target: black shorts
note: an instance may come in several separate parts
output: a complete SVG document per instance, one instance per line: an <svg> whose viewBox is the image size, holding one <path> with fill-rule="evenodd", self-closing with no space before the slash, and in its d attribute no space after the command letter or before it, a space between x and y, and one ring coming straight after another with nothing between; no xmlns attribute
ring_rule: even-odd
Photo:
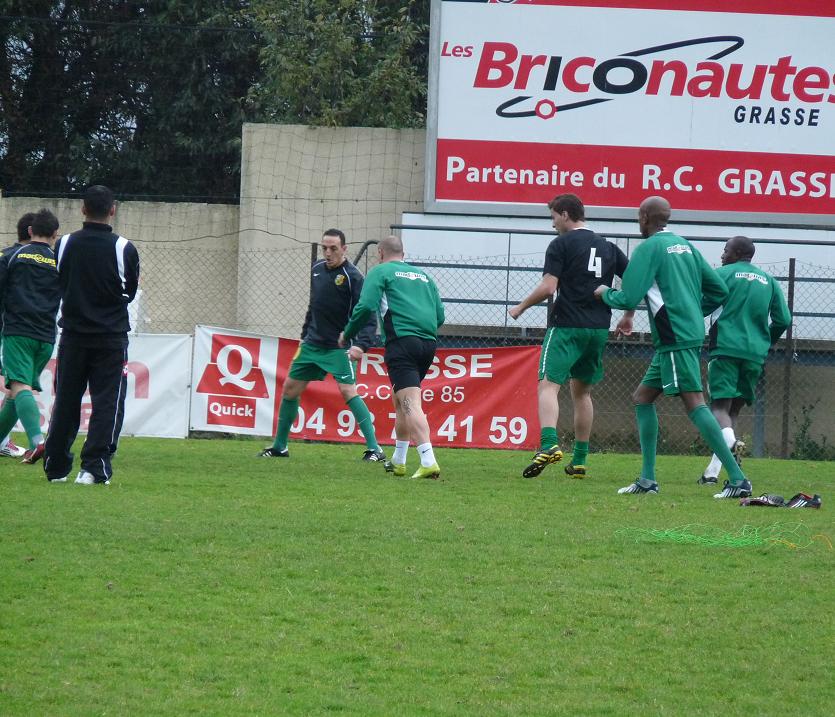
<svg viewBox="0 0 835 717"><path fill-rule="evenodd" d="M406 336L387 342L385 349L385 362L392 387L395 392L405 388L414 387L420 387L422 381L432 364L435 355L436 341L424 339L414 336Z"/></svg>

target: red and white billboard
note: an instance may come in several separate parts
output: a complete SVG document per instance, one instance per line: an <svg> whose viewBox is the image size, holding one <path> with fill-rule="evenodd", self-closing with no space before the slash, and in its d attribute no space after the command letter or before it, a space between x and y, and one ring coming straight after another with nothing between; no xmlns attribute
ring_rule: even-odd
<svg viewBox="0 0 835 717"><path fill-rule="evenodd" d="M652 193L668 197L679 218L723 218L735 221L784 221L828 224L835 218L835 2L796 0L788 4L774 0L512 0L488 2L433 1L432 50L427 161L427 210L478 213L541 213L543 205L560 192L577 192L588 206L601 207L593 216L631 217L641 200Z"/></svg>
<svg viewBox="0 0 835 717"><path fill-rule="evenodd" d="M429 418L432 442L435 446L533 449L539 444L536 394L539 346L477 349L440 349L423 385L423 406ZM275 434L283 384L300 341L293 339L279 339L202 326L196 329L191 410L191 428L201 430L268 436ZM356 443L364 440L331 375L323 381L311 381L302 396L298 416L291 430L291 438ZM385 446L394 442L394 413L390 386L382 349L370 349L357 364L357 390L372 414L378 441Z"/></svg>
<svg viewBox="0 0 835 717"><path fill-rule="evenodd" d="M191 396L191 430L217 431L256 435L270 435L273 430L273 415L276 398L276 377L278 361L278 339L214 327L197 326L195 330L194 356L192 373L193 385Z"/></svg>
<svg viewBox="0 0 835 717"><path fill-rule="evenodd" d="M422 405L429 421L433 446L521 449L536 449L539 439L536 396L539 347L522 347L471 349L439 349L422 387ZM328 376L325 381L311 382L301 399L299 415L291 430L291 438L360 443L363 438L332 377ZM391 387L386 370L382 349L370 349L357 364L357 390L372 414L377 439L383 445L392 445L395 439ZM280 339L278 383L283 383L299 341Z"/></svg>

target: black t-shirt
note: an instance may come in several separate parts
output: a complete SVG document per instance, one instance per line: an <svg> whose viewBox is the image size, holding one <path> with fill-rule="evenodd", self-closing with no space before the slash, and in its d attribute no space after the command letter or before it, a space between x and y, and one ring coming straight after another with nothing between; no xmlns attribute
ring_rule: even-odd
<svg viewBox="0 0 835 717"><path fill-rule="evenodd" d="M611 309L601 301L595 300L594 291L601 283L611 287L614 275L622 276L628 262L624 253L614 244L589 229L579 228L568 232L554 239L546 251L543 273L553 275L559 280L557 294L548 323L549 327L582 328L609 328L611 319Z"/></svg>

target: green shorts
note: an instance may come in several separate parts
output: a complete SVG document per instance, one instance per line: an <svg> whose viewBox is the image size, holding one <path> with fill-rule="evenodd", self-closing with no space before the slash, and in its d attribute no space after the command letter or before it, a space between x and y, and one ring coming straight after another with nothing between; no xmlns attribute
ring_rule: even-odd
<svg viewBox="0 0 835 717"><path fill-rule="evenodd" d="M53 350L53 344L22 336L4 336L2 343L2 361L6 388L10 388L12 380L30 386L37 392L42 390L39 380L40 375L51 357Z"/></svg>
<svg viewBox="0 0 835 717"><path fill-rule="evenodd" d="M541 352L539 366L539 380L546 378L550 382L562 385L570 377L588 384L597 384L603 377L603 366L602 359L608 336L608 329L572 328L551 327L547 330Z"/></svg>
<svg viewBox="0 0 835 717"><path fill-rule="evenodd" d="M666 395L675 396L683 392L702 392L700 348L693 348L664 352L656 351L641 383L650 387L661 390Z"/></svg>
<svg viewBox="0 0 835 717"><path fill-rule="evenodd" d="M348 357L346 349L329 349L321 348L302 343L292 361L289 372L289 377L301 381L311 381L322 380L330 373L339 384L354 384L356 380L355 364Z"/></svg>
<svg viewBox="0 0 835 717"><path fill-rule="evenodd" d="M763 370L763 364L748 360L729 357L713 357L708 364L708 381L710 400L743 398L746 404L750 405L754 402L756 387Z"/></svg>

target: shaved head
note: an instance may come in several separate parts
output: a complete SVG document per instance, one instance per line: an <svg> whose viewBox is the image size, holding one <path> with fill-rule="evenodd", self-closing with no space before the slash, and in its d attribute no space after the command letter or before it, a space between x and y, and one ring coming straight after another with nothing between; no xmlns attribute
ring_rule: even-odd
<svg viewBox="0 0 835 717"><path fill-rule="evenodd" d="M733 237L726 242L721 258L721 263L724 265L744 261L749 262L753 259L755 252L755 246L753 241L747 237L738 235Z"/></svg>
<svg viewBox="0 0 835 717"><path fill-rule="evenodd" d="M730 250L734 251L739 257L748 259L753 258L755 251L755 247L753 242L750 238L739 235L733 237L728 241L727 246Z"/></svg>
<svg viewBox="0 0 835 717"><path fill-rule="evenodd" d="M378 250L381 254L382 261L387 261L391 259L398 259L403 257L404 253L403 245L401 239L395 235L390 235L381 240L378 245Z"/></svg>
<svg viewBox="0 0 835 717"><path fill-rule="evenodd" d="M671 215L671 207L668 201L662 197L658 196L649 196L641 204L639 210L639 223L643 236L648 237L667 225Z"/></svg>

